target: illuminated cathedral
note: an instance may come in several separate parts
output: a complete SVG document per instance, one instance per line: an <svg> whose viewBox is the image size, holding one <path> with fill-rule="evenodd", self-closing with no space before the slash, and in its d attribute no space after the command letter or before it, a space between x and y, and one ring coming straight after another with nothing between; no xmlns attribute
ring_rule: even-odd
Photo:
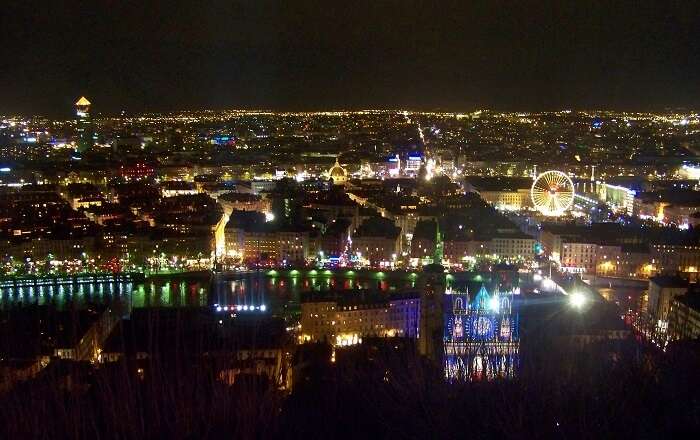
<svg viewBox="0 0 700 440"><path fill-rule="evenodd" d="M463 380L474 380L504 377L513 377L518 363L519 339L519 327L518 316L513 307L513 291L501 292L496 289L490 294L483 284L472 298L468 290L462 292L450 289L445 292L444 325L445 374L448 379Z"/></svg>

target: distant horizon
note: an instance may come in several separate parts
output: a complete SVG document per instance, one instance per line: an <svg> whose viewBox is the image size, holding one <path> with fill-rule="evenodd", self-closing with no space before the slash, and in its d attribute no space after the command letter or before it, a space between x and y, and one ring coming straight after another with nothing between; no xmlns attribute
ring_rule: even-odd
<svg viewBox="0 0 700 440"><path fill-rule="evenodd" d="M469 114L477 112L542 114L569 112L580 113L602 113L659 114L679 113L686 114L700 114L700 110L694 108L682 106L671 106L660 109L644 109L579 107L542 109L503 109L491 107L477 107L470 109L452 109L440 108L424 109L416 107L332 107L311 109L271 108L247 106L218 108L212 107L186 108L159 110L130 111L126 109L119 111L101 112L93 99L86 95L81 95L91 100L91 111L93 118L109 118L128 117L138 115L167 114L209 112L230 112L284 114L307 114L381 112L394 113L407 112L417 114L427 114L431 113L442 114ZM54 120L71 119L74 115L75 106L71 105L60 116L57 111L55 114L19 112L13 113L0 113L0 117L17 117L32 118L43 117Z"/></svg>

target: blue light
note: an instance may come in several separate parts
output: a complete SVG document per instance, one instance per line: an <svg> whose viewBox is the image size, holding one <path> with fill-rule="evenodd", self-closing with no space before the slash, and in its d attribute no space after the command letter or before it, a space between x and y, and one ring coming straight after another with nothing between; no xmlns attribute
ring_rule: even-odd
<svg viewBox="0 0 700 440"><path fill-rule="evenodd" d="M488 305L490 310L497 313L499 310L499 302L498 297L494 296L492 297L491 297L489 301L489 305Z"/></svg>

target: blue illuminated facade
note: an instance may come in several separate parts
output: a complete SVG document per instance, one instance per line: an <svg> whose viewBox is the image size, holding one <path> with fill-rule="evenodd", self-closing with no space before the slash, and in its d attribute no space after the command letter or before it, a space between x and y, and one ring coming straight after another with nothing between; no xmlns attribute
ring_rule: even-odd
<svg viewBox="0 0 700 440"><path fill-rule="evenodd" d="M459 379L472 380L484 378L510 377L514 376L518 361L519 339L519 326L518 315L513 308L513 291L507 292L494 291L490 294L485 286L481 286L473 298L468 291L448 290L445 295L444 320L445 369L448 379Z"/></svg>

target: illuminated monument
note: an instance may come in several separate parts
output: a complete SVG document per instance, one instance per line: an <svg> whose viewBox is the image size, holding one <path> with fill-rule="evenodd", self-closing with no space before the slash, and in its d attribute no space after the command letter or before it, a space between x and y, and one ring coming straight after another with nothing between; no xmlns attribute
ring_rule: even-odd
<svg viewBox="0 0 700 440"><path fill-rule="evenodd" d="M91 128L90 108L91 102L83 96L75 104L77 120L78 143L77 148L77 152L83 152L92 147L93 143Z"/></svg>
<svg viewBox="0 0 700 440"><path fill-rule="evenodd" d="M340 164L337 156L336 159L335 164L329 169L328 174L332 180L334 185L338 185L341 186L346 184L347 180L347 172Z"/></svg>
<svg viewBox="0 0 700 440"><path fill-rule="evenodd" d="M513 292L500 292L496 289L490 294L482 284L476 295L471 299L469 292L460 292L450 289L445 294L444 342L445 356L445 374L449 380L475 380L514 376L518 365L519 343L519 316L513 308Z"/></svg>
<svg viewBox="0 0 700 440"><path fill-rule="evenodd" d="M468 288L462 291L447 286L447 278L444 268L441 264L443 256L443 242L438 224L436 232L436 248L432 263L423 267L418 345L419 353L439 365L444 366L445 375L448 380L475 380L499 378L510 378L515 376L519 360L519 316L513 305L514 294L518 291L511 280L502 279L496 284L509 286L509 290L501 291L497 287L490 293L482 283L475 296L471 297Z"/></svg>

